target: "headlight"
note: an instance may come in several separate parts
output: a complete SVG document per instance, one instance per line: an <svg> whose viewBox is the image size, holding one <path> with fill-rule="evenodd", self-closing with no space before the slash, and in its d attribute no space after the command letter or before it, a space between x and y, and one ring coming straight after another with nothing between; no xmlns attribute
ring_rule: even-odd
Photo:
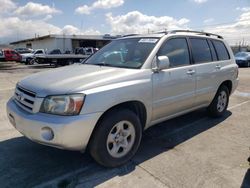
<svg viewBox="0 0 250 188"><path fill-rule="evenodd" d="M74 94L70 95L65 95L51 96L47 96L44 100L41 106L40 111L40 112L52 114L61 115L78 115L80 112L83 105L84 100L85 96L84 94Z"/></svg>

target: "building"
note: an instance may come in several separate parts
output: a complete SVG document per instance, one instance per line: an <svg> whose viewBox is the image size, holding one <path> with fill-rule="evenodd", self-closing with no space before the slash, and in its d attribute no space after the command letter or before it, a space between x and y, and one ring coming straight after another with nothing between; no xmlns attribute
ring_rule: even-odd
<svg viewBox="0 0 250 188"><path fill-rule="evenodd" d="M15 47L12 45L4 44L0 44L0 49L13 49Z"/></svg>
<svg viewBox="0 0 250 188"><path fill-rule="evenodd" d="M240 51L246 52L250 52L250 46L246 46L236 45L235 46L231 46L231 48L235 55L237 52L242 52Z"/></svg>
<svg viewBox="0 0 250 188"><path fill-rule="evenodd" d="M59 49L63 52L68 51L66 50L73 51L78 47L88 47L101 48L113 39L117 38L117 36L112 36L108 34L104 35L65 35L51 34L49 35L22 40L10 43L10 45L13 45L15 49L16 48L25 48L40 49L44 49L48 51L50 51L54 49Z"/></svg>

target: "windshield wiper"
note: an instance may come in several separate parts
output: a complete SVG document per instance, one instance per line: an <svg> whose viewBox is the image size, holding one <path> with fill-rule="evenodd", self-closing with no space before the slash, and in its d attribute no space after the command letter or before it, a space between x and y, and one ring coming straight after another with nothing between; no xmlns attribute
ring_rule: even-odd
<svg viewBox="0 0 250 188"><path fill-rule="evenodd" d="M92 64L88 63L83 63L89 65L103 66L114 67L114 65L105 63L90 63Z"/></svg>

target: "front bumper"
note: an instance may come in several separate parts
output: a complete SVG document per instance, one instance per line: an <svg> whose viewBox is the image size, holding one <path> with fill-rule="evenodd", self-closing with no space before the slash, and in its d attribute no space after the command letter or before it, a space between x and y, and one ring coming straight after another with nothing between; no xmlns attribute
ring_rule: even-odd
<svg viewBox="0 0 250 188"><path fill-rule="evenodd" d="M13 126L22 134L31 140L42 144L51 146L56 147L62 149L73 150L77 150L81 151L85 150L93 130L102 112L83 115L71 116L63 116L53 115L41 113L32 114L25 111L16 105L13 99L10 99L7 104L7 114L10 121Z"/></svg>

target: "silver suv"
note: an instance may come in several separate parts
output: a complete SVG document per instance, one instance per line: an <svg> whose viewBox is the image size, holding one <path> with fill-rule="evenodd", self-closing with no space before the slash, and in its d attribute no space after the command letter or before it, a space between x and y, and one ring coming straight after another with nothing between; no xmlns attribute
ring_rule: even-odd
<svg viewBox="0 0 250 188"><path fill-rule="evenodd" d="M209 33L190 31L176 30L174 31L145 35L139 35L129 36L114 40L79 65L74 65L32 75L17 83L14 95L7 104L7 113L10 121L17 130L31 140L46 145L64 149L84 151L87 147L95 160L102 165L112 167L121 165L128 161L136 152L140 144L143 130L168 119L202 108L207 108L209 114L215 117L222 116L227 108L230 94L236 89L238 82L238 69L232 52L230 48L221 36Z"/></svg>

